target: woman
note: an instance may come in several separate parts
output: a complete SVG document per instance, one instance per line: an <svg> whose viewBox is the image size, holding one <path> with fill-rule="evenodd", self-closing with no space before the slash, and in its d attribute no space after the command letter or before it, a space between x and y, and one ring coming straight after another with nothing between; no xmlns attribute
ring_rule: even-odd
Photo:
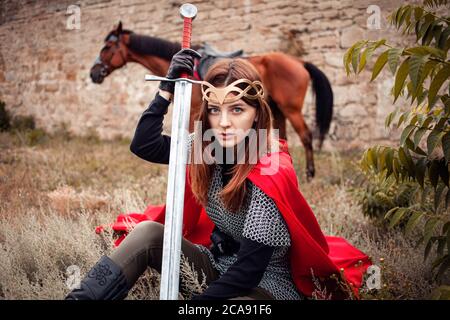
<svg viewBox="0 0 450 320"><path fill-rule="evenodd" d="M226 59L211 67L202 86L203 102L194 134L189 135L190 164L187 171L182 253L194 267L198 274L206 276L207 289L192 299L300 299L312 293L311 270L320 277L339 274L339 267L329 257L328 239L323 235L311 210L299 192L295 172L284 141L276 139L272 127L272 116L264 96L264 90L257 72L251 64L242 59ZM164 207L152 207L141 217L128 217L139 223L110 255L102 258L81 283L81 288L70 292L68 299L122 299L149 265L160 272L162 254ZM159 91L139 121L130 150L141 158L156 163L169 163L170 137L162 134L162 122L174 93L174 82L161 82ZM193 58L199 55L191 49L183 49L173 57L167 76L175 79L185 72L193 74ZM367 257L349 244L345 253L352 263L362 259L367 263ZM361 284L361 277L350 273L356 288ZM120 230L120 217L115 229Z"/></svg>

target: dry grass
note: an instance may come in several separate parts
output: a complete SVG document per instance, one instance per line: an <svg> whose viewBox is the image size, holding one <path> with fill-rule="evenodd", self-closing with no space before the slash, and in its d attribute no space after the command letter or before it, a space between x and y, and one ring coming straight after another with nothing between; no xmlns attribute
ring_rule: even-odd
<svg viewBox="0 0 450 320"><path fill-rule="evenodd" d="M68 265L78 265L82 276L101 256L112 250L111 234L97 235L94 231L96 225L111 223L120 212L142 212L148 203L159 204L165 200L167 166L146 163L133 156L129 151L126 141L101 142L78 138L68 140L63 137L46 139L40 144L29 146L19 136L0 132L0 271L0 299L62 299L69 290L66 284ZM301 148L292 148L292 153L299 176L301 190L312 206L325 233L344 237L372 257L374 262L382 267L384 289L364 295L365 298L426 299L437 285L430 276L430 260L423 262L423 247L415 248L413 239L407 238L395 231L388 231L376 226L361 214L361 210L349 190L357 171L355 163L360 154L323 153L316 156L317 177L312 183L307 184L304 179L304 161ZM139 281L130 294L128 299L156 299L159 276L150 269ZM193 290L198 291L205 284L191 283ZM379 258L384 258L384 263L379 263ZM188 270L189 266L185 265L183 270Z"/></svg>

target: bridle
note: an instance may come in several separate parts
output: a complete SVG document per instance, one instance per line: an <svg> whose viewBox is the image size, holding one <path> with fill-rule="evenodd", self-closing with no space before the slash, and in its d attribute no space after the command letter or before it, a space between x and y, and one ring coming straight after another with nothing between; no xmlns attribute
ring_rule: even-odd
<svg viewBox="0 0 450 320"><path fill-rule="evenodd" d="M107 49L115 48L115 49L112 53L110 59L106 62L101 60L101 54L106 48L106 46L101 49L100 55L96 58L94 62L94 66L99 65L100 65L100 75L103 77L107 76L112 70L110 70L112 66L111 65L111 61L115 55L117 50L118 50L120 56L122 60L122 65L126 65L127 60L126 59L126 55L123 51L122 47L120 46L121 40L121 35L117 36L115 35L110 35L107 40L107 42L112 42L115 44Z"/></svg>

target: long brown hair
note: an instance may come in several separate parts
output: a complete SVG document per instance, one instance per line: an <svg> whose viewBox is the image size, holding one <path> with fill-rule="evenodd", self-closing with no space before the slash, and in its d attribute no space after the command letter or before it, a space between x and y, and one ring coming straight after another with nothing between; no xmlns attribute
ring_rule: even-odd
<svg viewBox="0 0 450 320"><path fill-rule="evenodd" d="M205 148L212 142L207 141L203 141L205 131L211 128L208 118L208 103L203 101L196 121L201 121L201 126L196 126L192 148L189 170L190 181L192 190L195 197L203 206L207 206L208 196L208 191L212 176L215 164L208 164L204 162L203 156ZM223 59L212 66L206 75L204 80L217 87L224 87L239 79L247 79L251 81L261 81L259 74L253 65L244 59L238 58L234 59ZM255 161L245 161L244 163L240 162L234 166L231 172L232 176L228 184L223 189L219 195L227 209L234 212L238 211L245 199L247 192L245 181L248 175L255 165ZM258 133L258 148L264 148L269 151L278 141L274 140L272 136L272 127L273 117L267 102L263 99L254 100L243 97L243 101L257 109L257 118L253 127L257 133L261 129L266 129L267 135L262 140L266 145L261 146ZM194 161L194 150L197 150L196 144L201 144L202 157L200 161ZM248 144L245 147L245 160L250 158ZM246 84L243 83L236 85L245 90ZM253 87L248 94L255 94Z"/></svg>

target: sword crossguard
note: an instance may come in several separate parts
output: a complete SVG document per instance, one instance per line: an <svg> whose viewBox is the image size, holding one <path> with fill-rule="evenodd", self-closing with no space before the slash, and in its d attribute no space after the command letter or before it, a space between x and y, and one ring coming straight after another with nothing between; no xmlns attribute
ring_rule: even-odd
<svg viewBox="0 0 450 320"><path fill-rule="evenodd" d="M172 82L185 81L194 84L201 84L204 82L187 78L178 78L170 79L165 77L161 77L153 75L145 75L145 81L168 81Z"/></svg>

